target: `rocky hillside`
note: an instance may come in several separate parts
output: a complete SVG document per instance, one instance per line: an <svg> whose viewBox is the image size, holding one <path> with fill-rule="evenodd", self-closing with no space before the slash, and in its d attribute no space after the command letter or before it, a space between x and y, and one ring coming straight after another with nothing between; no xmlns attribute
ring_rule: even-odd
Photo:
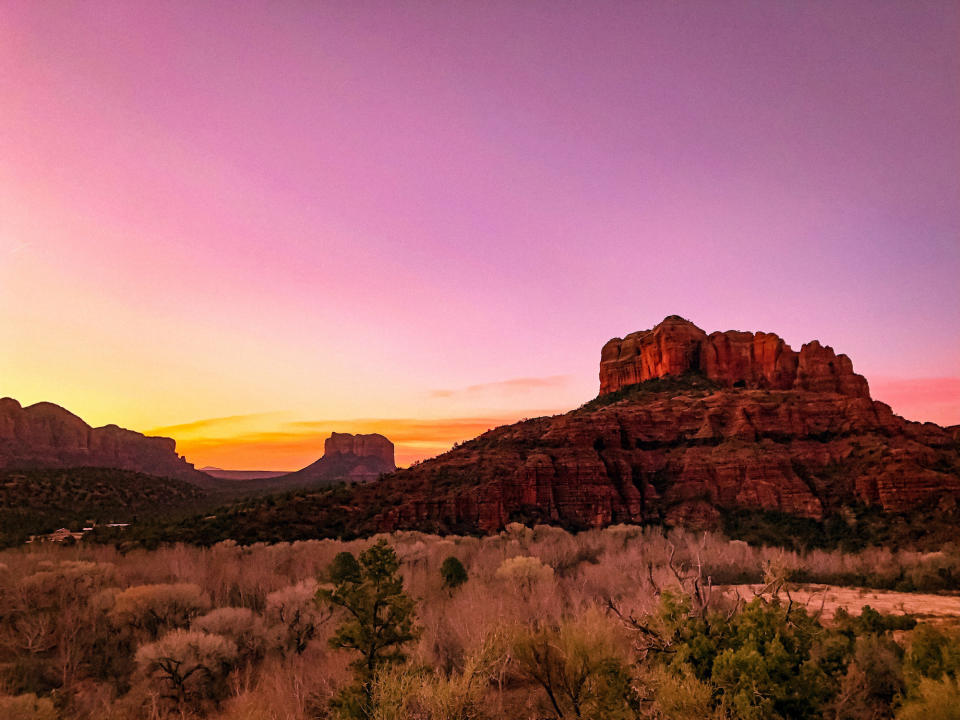
<svg viewBox="0 0 960 720"><path fill-rule="evenodd" d="M212 486L212 479L196 470L193 465L177 454L175 440L164 437L151 437L113 425L95 428L60 406L45 401L24 408L13 398L2 398L0 402L0 469L92 467L104 467L129 470L157 476L181 479L203 486Z"/></svg>
<svg viewBox="0 0 960 720"><path fill-rule="evenodd" d="M770 333L706 333L682 318L671 316L652 329L608 342L601 353L599 397L576 411L500 427L419 466L399 471L374 487L357 489L356 505L377 510L364 521L380 529L415 528L494 530L515 519L588 527L624 522L662 521L695 526L715 526L726 509L770 510L817 520L844 506L865 505L894 513L952 498L960 492L960 452L955 430L908 421L893 414L887 405L870 399L866 381L853 372L851 360L814 341L797 352Z"/></svg>

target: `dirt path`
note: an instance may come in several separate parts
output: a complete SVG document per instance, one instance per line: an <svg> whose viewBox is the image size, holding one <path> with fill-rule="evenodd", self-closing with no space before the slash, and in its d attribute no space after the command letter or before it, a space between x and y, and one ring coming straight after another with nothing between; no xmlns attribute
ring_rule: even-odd
<svg viewBox="0 0 960 720"><path fill-rule="evenodd" d="M856 615L867 605L880 612L897 614L906 613L915 615L918 619L943 620L960 618L960 594L943 595L912 593L810 584L806 585L791 586L791 593L794 603L806 606L812 612L819 611L822 605L824 620L830 620L838 608L842 607ZM760 585L740 585L721 588L726 593L737 591L746 599L753 598L753 592L761 589Z"/></svg>

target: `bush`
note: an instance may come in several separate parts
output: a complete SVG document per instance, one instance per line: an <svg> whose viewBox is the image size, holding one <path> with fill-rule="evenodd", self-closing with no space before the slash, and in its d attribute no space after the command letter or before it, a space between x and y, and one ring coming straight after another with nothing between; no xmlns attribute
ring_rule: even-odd
<svg viewBox="0 0 960 720"><path fill-rule="evenodd" d="M277 630L277 642L280 648L293 651L299 654L305 650L310 640L314 637L319 626L328 618L321 614L315 600L317 589L317 582L310 580L287 587L269 594L266 599L266 615L268 622Z"/></svg>
<svg viewBox="0 0 960 720"><path fill-rule="evenodd" d="M443 562L440 569L440 573L443 580L443 587L449 589L454 589L464 584L468 579L468 574L465 568L458 558L454 556L448 556Z"/></svg>
<svg viewBox="0 0 960 720"><path fill-rule="evenodd" d="M156 638L162 630L188 626L192 618L198 615L210 606L209 599L196 584L180 583L178 584L157 584L133 586L117 594L110 615L116 625L132 627L142 631L151 639Z"/></svg>
<svg viewBox="0 0 960 720"><path fill-rule="evenodd" d="M17 696L0 696L0 716L5 720L57 720L58 716L52 700L48 698L39 698L31 693Z"/></svg>
<svg viewBox="0 0 960 720"><path fill-rule="evenodd" d="M163 690L162 697L174 702L178 707L197 706L205 700L219 701L226 693L226 677L237 661L238 651L235 643L221 636L192 630L174 630L155 642L143 646L136 652L136 660L147 679L158 682Z"/></svg>
<svg viewBox="0 0 960 720"><path fill-rule="evenodd" d="M557 625L547 625L518 631L512 642L512 657L516 671L523 679L537 683L544 690L549 708L561 718L578 718L602 720L633 717L629 701L632 697L627 666L627 654L619 630L594 609L576 620L566 620Z"/></svg>
<svg viewBox="0 0 960 720"><path fill-rule="evenodd" d="M916 690L896 714L897 720L960 720L960 686L956 679L944 679L939 681L928 678L922 678Z"/></svg>
<svg viewBox="0 0 960 720"><path fill-rule="evenodd" d="M497 577L507 581L515 583L528 593L538 584L552 580L553 576L553 570L550 566L543 563L538 558L530 556L517 556L504 560L496 572Z"/></svg>

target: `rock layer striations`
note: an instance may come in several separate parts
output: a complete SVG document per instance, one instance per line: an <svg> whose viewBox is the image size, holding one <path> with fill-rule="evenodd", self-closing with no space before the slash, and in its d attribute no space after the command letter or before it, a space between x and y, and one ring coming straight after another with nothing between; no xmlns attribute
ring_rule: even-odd
<svg viewBox="0 0 960 720"><path fill-rule="evenodd" d="M560 416L538 418L495 429L444 454L358 490L355 503L374 516L377 529L495 530L514 519L589 528L622 522L664 522L702 527L716 524L725 510L770 510L817 519L846 506L862 504L898 513L960 493L960 446L955 429L907 421L870 397L865 379L854 373L850 360L813 341L797 353L772 333L706 333L684 319L672 315L654 329L611 341L602 348L600 397L579 409Z"/></svg>

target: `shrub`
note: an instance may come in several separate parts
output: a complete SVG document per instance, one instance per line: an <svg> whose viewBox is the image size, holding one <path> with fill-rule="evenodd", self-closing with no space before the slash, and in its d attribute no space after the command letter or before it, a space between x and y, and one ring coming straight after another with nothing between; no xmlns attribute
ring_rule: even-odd
<svg viewBox="0 0 960 720"><path fill-rule="evenodd" d="M496 572L497 577L516 584L528 593L537 585L542 582L547 582L553 578L553 569L548 565L543 564L538 558L529 556L517 556L504 560Z"/></svg>
<svg viewBox="0 0 960 720"><path fill-rule="evenodd" d="M226 677L237 661L238 651L235 642L221 636L198 631L177 629L167 634L157 641L143 646L136 652L136 660L145 676L150 680L159 682L163 690L162 696L180 706L196 706L206 699L217 701L226 694Z"/></svg>
<svg viewBox="0 0 960 720"><path fill-rule="evenodd" d="M382 668L377 674L372 688L372 720L479 720L490 717L484 702L484 687L489 680L489 647L484 646L467 657L462 671L454 671L448 675L438 671L432 672L409 664Z"/></svg>
<svg viewBox="0 0 960 720"><path fill-rule="evenodd" d="M536 683L543 689L550 708L561 718L579 718L601 720L633 717L628 700L631 695L626 663L626 650L620 639L620 634L597 610L592 610L576 620L563 620L560 624L520 630L514 638L511 649L516 671L522 678Z"/></svg>
<svg viewBox="0 0 960 720"><path fill-rule="evenodd" d="M58 716L52 700L48 698L39 698L31 693L15 696L0 696L0 716L6 720L57 720Z"/></svg>
<svg viewBox="0 0 960 720"><path fill-rule="evenodd" d="M126 589L116 595L110 615L115 624L122 626L126 625L141 630L151 639L156 638L162 630L185 627L190 623L191 619L199 614L210 605L209 599L198 585L185 583L177 584L157 584L134 586Z"/></svg>
<svg viewBox="0 0 960 720"><path fill-rule="evenodd" d="M443 562L440 569L440 573L443 580L443 587L449 589L454 589L465 583L468 579L468 574L465 568L458 558L454 556L448 556Z"/></svg>
<svg viewBox="0 0 960 720"><path fill-rule="evenodd" d="M897 720L960 720L960 686L956 679L945 678L940 681L922 677L916 690L896 714Z"/></svg>
<svg viewBox="0 0 960 720"><path fill-rule="evenodd" d="M310 580L287 587L269 594L266 599L266 616L271 625L277 630L277 642L282 649L291 650L299 654L303 652L319 627L327 618L322 615L315 601L317 582Z"/></svg>

